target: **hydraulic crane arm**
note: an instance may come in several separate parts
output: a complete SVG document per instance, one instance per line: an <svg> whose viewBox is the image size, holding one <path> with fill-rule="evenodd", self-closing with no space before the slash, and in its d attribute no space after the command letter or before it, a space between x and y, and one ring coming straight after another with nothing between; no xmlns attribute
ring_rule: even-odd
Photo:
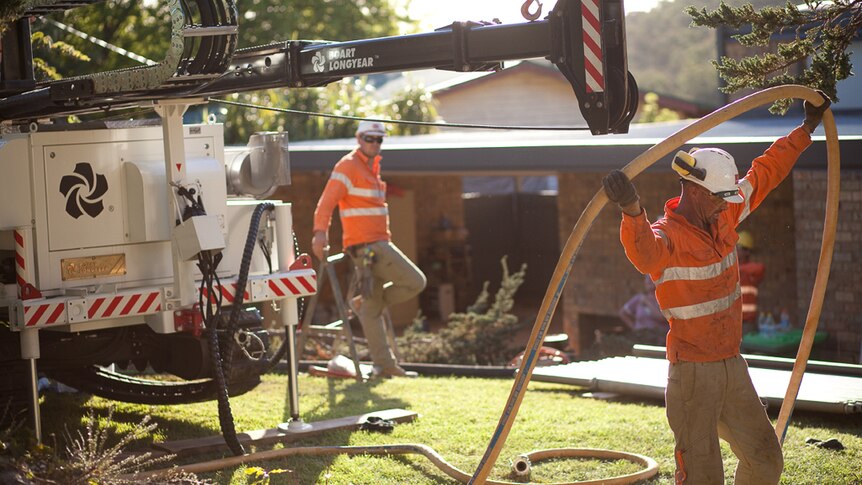
<svg viewBox="0 0 862 485"><path fill-rule="evenodd" d="M343 42L292 41L232 51L227 67L217 74L189 76L183 69L154 87L129 89L99 90L94 77L48 83L29 92L21 92L0 100L0 120L20 120L100 110L112 107L140 105L145 101L199 97L278 87L299 88L321 86L348 76L432 68L468 72L500 69L503 61L544 57L554 63L570 82L579 101L580 109L593 134L626 133L637 106L637 86L627 70L624 19L622 0L560 0L545 20L519 24L485 25L469 22L457 22L448 27L427 33ZM196 33L199 37L232 35L228 25L211 25ZM193 31L186 27L177 34L188 36ZM222 40L218 45L229 47L232 43ZM226 56L223 48L214 52ZM180 65L187 66L194 63L183 61Z"/></svg>

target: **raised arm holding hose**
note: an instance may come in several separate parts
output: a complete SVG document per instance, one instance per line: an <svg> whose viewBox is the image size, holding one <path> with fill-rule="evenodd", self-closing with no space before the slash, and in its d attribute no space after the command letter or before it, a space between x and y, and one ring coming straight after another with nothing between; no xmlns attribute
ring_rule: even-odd
<svg viewBox="0 0 862 485"><path fill-rule="evenodd" d="M726 439L739 460L735 476L736 483L770 484L778 483L783 467L781 448L769 419L758 397L739 351L742 334L742 304L736 244L738 238L735 229L789 173L799 156L811 143L810 135L819 124L830 102L822 92L825 102L817 107L805 101L805 121L788 135L779 139L761 156L755 159L745 177L739 180L734 159L724 150L712 148L678 152L671 166L681 177L681 195L665 203L665 215L650 225L633 184L621 170L613 171L602 181L608 198L619 205L623 213L620 235L627 257L638 270L651 276L656 285L657 300L670 325L667 341L667 357L670 362L666 399L668 421L675 435L676 483L725 483L718 439Z"/></svg>
<svg viewBox="0 0 862 485"><path fill-rule="evenodd" d="M356 269L362 276L361 301L350 302L360 321L374 365L374 375L382 377L405 376L410 374L398 365L388 342L382 313L386 307L412 298L425 288L426 277L391 241L385 183L380 176L380 152L386 131L382 122L363 121L359 125L356 135L358 146L336 164L315 209L312 251L321 260L328 243L328 232L333 211L338 207L343 229L343 251L350 256Z"/></svg>

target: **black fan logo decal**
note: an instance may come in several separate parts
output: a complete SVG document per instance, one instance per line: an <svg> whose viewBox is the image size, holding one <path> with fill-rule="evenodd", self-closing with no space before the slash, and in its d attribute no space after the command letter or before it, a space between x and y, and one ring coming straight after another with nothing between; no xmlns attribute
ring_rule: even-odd
<svg viewBox="0 0 862 485"><path fill-rule="evenodd" d="M104 209L102 200L108 189L107 178L102 174L96 174L89 163L83 162L76 164L73 174L62 176L59 189L66 199L66 212L76 220L85 213L95 219Z"/></svg>

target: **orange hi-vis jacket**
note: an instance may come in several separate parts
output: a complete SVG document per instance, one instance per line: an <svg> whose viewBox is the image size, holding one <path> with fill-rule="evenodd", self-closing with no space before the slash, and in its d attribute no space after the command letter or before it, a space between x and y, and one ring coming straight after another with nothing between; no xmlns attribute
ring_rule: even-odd
<svg viewBox="0 0 862 485"><path fill-rule="evenodd" d="M389 228L388 207L386 203L386 184L380 177L380 156L375 157L370 167L368 158L360 150L355 149L346 155L336 164L320 198L314 216L314 231L328 231L334 207L338 206L343 230L343 248L359 244L391 240Z"/></svg>
<svg viewBox="0 0 862 485"><path fill-rule="evenodd" d="M671 361L707 362L723 360L738 355L742 334L742 303L736 244L738 237L735 229L789 173L799 156L811 144L810 135L801 126L786 136L779 139L762 155L754 160L751 168L739 184L744 203L730 204L707 232L692 225L675 211L679 203L679 196L666 202L664 217L650 225L645 211L634 217L623 213L620 235L627 257L638 270L651 276L656 285L656 297L662 312L671 325L667 338L667 358Z"/></svg>

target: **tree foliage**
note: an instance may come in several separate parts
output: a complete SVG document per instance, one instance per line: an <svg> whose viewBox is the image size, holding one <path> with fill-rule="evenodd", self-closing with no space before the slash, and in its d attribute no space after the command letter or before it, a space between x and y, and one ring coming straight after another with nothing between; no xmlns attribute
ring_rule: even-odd
<svg viewBox="0 0 862 485"><path fill-rule="evenodd" d="M762 48L761 52L738 59L724 57L712 63L726 84L722 91L732 93L747 88L761 89L786 84L801 84L822 90L834 100L838 101L836 83L852 75L848 49L862 27L862 0L837 0L833 1L805 0L805 8L800 8L790 2L781 7L768 6L757 10L751 4L735 7L722 3L715 9L688 7L685 12L691 16L693 26L728 27L741 31L732 37L745 47ZM773 105L772 111L784 113L790 105L790 100L781 100ZM811 59L801 72L794 73L792 67ZM792 34L792 40L776 39L776 34Z"/></svg>
<svg viewBox="0 0 862 485"><path fill-rule="evenodd" d="M512 343L512 337L521 326L517 317L510 313L513 307L515 293L524 281L526 270L525 263L518 272L510 274L505 256L501 262L503 273L500 287L491 303L486 281L482 291L474 303L463 313L453 313L448 318L447 326L436 333L429 333L422 330L422 321L418 321L405 332L405 336L398 341L399 348L407 361L413 362L476 365L505 365L517 352Z"/></svg>
<svg viewBox="0 0 862 485"><path fill-rule="evenodd" d="M629 69L636 78L642 90L665 94L671 93L676 97L695 100L701 103L717 106L724 103L724 99L719 90L719 77L711 61L716 58L716 32L708 27L693 26L691 17L685 11L687 7L694 6L699 9L716 9L721 4L721 0L663 0L649 12L631 12L626 17L626 31ZM750 3L755 8L780 5L786 0L726 0L725 5L740 6Z"/></svg>
<svg viewBox="0 0 862 485"><path fill-rule="evenodd" d="M410 87L387 101L379 102L372 96L373 86L369 85L365 77L347 78L322 88L296 89L273 89L249 93L235 93L227 98L232 101L338 116L431 122L437 119L437 112L430 95L423 86ZM288 131L291 140L325 139L330 138L349 138L354 135L357 122L352 119L279 112L271 110L229 106L218 111L217 118L225 121L226 144L244 144L250 135L258 131ZM387 127L390 135L410 135L432 131L432 127L417 125L392 123Z"/></svg>
<svg viewBox="0 0 862 485"><path fill-rule="evenodd" d="M9 24L19 19L24 12L32 2L32 0L5 0L0 3L0 34L4 33Z"/></svg>
<svg viewBox="0 0 862 485"><path fill-rule="evenodd" d="M36 79L40 81L47 80L56 80L62 77L58 72L55 66L46 61L39 53L50 55L57 53L67 58L84 62L88 62L91 60L88 56L66 42L60 41L55 41L43 32L34 32L31 36L31 40L34 52L33 65Z"/></svg>
<svg viewBox="0 0 862 485"><path fill-rule="evenodd" d="M406 16L398 7L401 2L386 0L293 0L289 1L277 0L247 0L240 3L240 47L255 46L277 41L296 40L316 40L320 39L341 41L395 35L399 32L399 23L415 25L415 21Z"/></svg>
<svg viewBox="0 0 862 485"><path fill-rule="evenodd" d="M170 19L166 4L162 2L153 3L122 0L108 0L100 3L67 11L62 14L54 14L49 17L101 40L157 62L164 59L170 43ZM56 69L59 75L66 77L139 66L141 63L62 30L47 21L43 20L35 23L33 29L44 32L55 39L59 39L86 55L91 61L87 61L59 52L45 57L46 62Z"/></svg>
<svg viewBox="0 0 862 485"><path fill-rule="evenodd" d="M239 2L239 47L248 47L279 41L303 39L323 39L341 41L395 35L402 29L416 24L405 15L407 0L298 0L287 2L279 0L250 0ZM246 103L338 115L431 121L436 119L436 111L425 88L411 88L387 102L376 101L371 95L373 91L364 78L351 78L322 88L294 89L279 89L233 94L229 99ZM170 42L170 19L166 2L139 2L128 0L106 0L105 2L52 15L56 20L111 44L158 62L164 58ZM68 33L45 20L34 24L39 45L46 47L36 63L44 79L53 79L138 66L138 62ZM225 108L214 105L204 108L204 116L214 111L226 125L227 143L244 143L254 131L287 130L294 140L353 136L355 121L314 117L235 107ZM26 8L27 0L17 0L0 12L11 20ZM405 125L394 125L389 128L393 134L429 132L429 128Z"/></svg>
<svg viewBox="0 0 862 485"><path fill-rule="evenodd" d="M644 100L638 120L639 123L647 123L669 121L679 120L681 115L670 109L660 107L659 102L660 96L654 92L649 92L644 95Z"/></svg>

